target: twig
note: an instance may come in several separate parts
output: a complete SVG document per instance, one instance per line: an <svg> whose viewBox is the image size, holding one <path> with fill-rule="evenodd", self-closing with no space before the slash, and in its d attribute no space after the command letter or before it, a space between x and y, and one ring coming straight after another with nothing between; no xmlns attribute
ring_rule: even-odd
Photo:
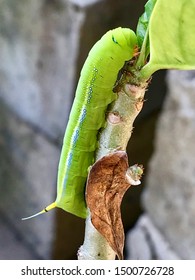
<svg viewBox="0 0 195 280"><path fill-rule="evenodd" d="M107 117L107 121L106 128L102 130L99 141L99 147L96 156L96 160L97 160L115 150L126 150L127 144L131 136L133 129L133 124L135 119L140 112L143 106L144 97L148 82L144 81L138 81L139 74L132 74L132 72L126 72L123 76L117 88L119 89L117 93L119 98L110 106ZM108 260L115 259L116 255L105 239L94 227L91 222L90 215L90 210L88 217L86 220L86 225L84 243L80 248L78 252L78 259L82 259L89 260L89 259L98 260L104 259Z"/></svg>

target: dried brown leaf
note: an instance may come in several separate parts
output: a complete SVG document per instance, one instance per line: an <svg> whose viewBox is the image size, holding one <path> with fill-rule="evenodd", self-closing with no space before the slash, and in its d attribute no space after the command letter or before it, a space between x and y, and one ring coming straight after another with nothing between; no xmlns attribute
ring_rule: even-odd
<svg viewBox="0 0 195 280"><path fill-rule="evenodd" d="M91 219L94 226L106 239L109 244L116 253L119 259L123 259L124 235L123 224L122 224L120 207L122 199L125 193L130 186L130 184L126 178L126 174L128 167L128 161L127 154L123 151L117 151L103 157L94 164L91 169L89 175L87 184L86 201L91 213Z"/></svg>

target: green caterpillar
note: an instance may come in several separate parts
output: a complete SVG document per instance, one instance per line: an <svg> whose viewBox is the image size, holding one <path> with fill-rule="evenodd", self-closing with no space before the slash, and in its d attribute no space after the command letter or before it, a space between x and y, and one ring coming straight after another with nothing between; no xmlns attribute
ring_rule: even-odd
<svg viewBox="0 0 195 280"><path fill-rule="evenodd" d="M69 120L65 134L63 144L58 170L57 193L56 201L48 206L40 212L25 219L31 218L57 207L61 208L80 217L85 218L87 214L87 210L85 202L85 185L88 173L89 166L93 164L98 143L97 138L99 130L105 126L105 115L108 105L116 99L117 95L113 92L113 88L116 82L118 73L124 65L125 61L129 61L133 57L137 41L135 33L131 30L127 28L121 28L119 27L106 33L91 49L83 67L77 88L74 102L70 113Z"/></svg>

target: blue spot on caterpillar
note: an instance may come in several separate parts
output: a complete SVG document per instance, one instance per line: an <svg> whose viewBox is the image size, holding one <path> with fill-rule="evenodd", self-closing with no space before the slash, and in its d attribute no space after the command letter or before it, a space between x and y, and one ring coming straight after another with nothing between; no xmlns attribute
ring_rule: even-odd
<svg viewBox="0 0 195 280"><path fill-rule="evenodd" d="M88 167L94 163L95 155L95 151L97 148L97 138L98 132L105 124L105 113L108 105L116 99L117 95L113 92L113 88L117 80L118 73L124 65L125 61L129 61L133 57L135 48L137 44L137 39L135 33L131 30L127 28L121 28L119 27L106 33L92 48L84 64L78 84L75 97L64 138L62 150L59 164L57 188L57 197L55 201L40 212L25 219L31 218L48 211L56 207L59 207L67 211L80 217L85 218L87 214L85 199L85 185L88 173Z"/></svg>

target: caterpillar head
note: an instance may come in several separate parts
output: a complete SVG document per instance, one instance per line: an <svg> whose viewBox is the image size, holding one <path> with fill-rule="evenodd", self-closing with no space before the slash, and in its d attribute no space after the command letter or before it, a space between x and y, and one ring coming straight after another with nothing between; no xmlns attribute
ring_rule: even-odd
<svg viewBox="0 0 195 280"><path fill-rule="evenodd" d="M106 35L108 36L110 41L112 40L113 48L113 50L116 49L116 52L119 48L123 50L123 54L126 53L127 59L129 59L133 57L133 55L135 48L137 45L137 38L135 34L131 29L127 28L123 28L119 27L110 31L105 34Z"/></svg>

